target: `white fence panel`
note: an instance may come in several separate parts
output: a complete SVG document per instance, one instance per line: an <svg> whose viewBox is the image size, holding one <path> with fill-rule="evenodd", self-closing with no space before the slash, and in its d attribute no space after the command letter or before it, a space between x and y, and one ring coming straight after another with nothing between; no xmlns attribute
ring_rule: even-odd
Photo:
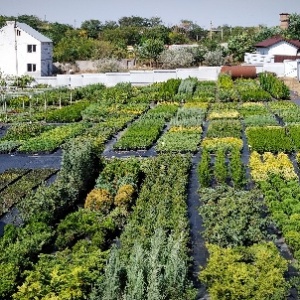
<svg viewBox="0 0 300 300"><path fill-rule="evenodd" d="M178 78L177 77L177 71L175 70L154 70L153 73L153 78L154 82L163 82L173 78L174 79Z"/></svg>
<svg viewBox="0 0 300 300"><path fill-rule="evenodd" d="M124 82L130 82L130 73L105 73L106 77L106 85L109 87L114 86L119 83Z"/></svg>

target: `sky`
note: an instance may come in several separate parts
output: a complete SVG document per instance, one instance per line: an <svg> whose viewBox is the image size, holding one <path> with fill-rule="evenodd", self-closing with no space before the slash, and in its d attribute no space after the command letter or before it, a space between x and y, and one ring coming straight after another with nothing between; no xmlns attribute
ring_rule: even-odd
<svg viewBox="0 0 300 300"><path fill-rule="evenodd" d="M0 15L9 16L16 16L25 14L30 15L34 15L43 20L71 25L75 27L80 27L82 22L86 20L96 19L102 22L109 21L116 21L123 17L137 16L145 18L160 17L163 23L167 26L179 24L181 20L189 20L205 29L209 29L211 25L215 27L224 25L245 27L263 25L270 27L279 25L279 13L295 13L300 14L300 0L195 0L92 0L0 0Z"/></svg>

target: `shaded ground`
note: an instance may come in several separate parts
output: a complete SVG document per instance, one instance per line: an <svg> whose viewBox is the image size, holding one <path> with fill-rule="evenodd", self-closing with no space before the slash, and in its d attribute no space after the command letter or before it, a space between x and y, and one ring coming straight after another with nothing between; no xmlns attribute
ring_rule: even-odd
<svg viewBox="0 0 300 300"><path fill-rule="evenodd" d="M199 213L200 202L198 190L199 190L199 182L197 174L197 169L200 159L200 154L199 152L192 158L192 165L189 176L188 195L187 199L188 209L188 213L190 225L191 245L191 255L193 258L193 278L195 287L198 289L198 299L205 299L202 297L207 297L206 288L199 283L198 277L200 268L205 266L209 255L207 250L205 246L205 241L201 234L204 230L202 218Z"/></svg>
<svg viewBox="0 0 300 300"><path fill-rule="evenodd" d="M53 168L60 169L62 155L62 151L59 150L51 154L39 155L17 154L0 154L0 173L1 173L8 169L13 168L21 168L19 169L26 168L34 169L41 168Z"/></svg>

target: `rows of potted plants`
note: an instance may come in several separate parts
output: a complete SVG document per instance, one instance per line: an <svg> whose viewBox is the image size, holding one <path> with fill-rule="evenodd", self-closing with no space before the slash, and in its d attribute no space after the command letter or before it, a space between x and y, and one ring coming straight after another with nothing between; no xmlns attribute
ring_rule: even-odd
<svg viewBox="0 0 300 300"><path fill-rule="evenodd" d="M24 227L18 228L9 227L0 243L0 264L3 271L0 275L0 297L20 299L34 297L53 298L124 299L196 299L196 294L190 281L190 268L189 229L186 204L188 177L191 160L191 155L159 155L155 158L103 161L99 153L104 141L128 122L146 110L147 105L139 101L144 99L139 91L124 85L121 92L120 86L100 93L95 92L105 105L98 103L90 110L90 105L82 115L91 121L94 117L97 122L86 129L80 138L70 139L65 147L61 171L55 184L50 187L43 187L20 203L21 214L25 222ZM207 285L211 299L282 299L286 294L288 287L283 275L287 268L287 262L281 258L273 243L265 243L265 221L259 213L260 207L264 208L258 192L238 191L227 187L222 190L218 188L199 191L204 199L208 199L203 213L207 230L205 237L210 255L206 268L200 270L200 280ZM243 188L245 172L241 159L242 139L238 137L206 137L201 146L202 177L212 184L228 183L236 188ZM174 96L178 102L187 93L194 92L188 102L178 111L178 104L166 118L164 110L149 109L149 118L164 125L179 111L178 118L173 120L170 133L178 134L177 139L185 134L201 134L201 128L193 125L205 116L198 109L198 116L192 116L191 104L198 105L195 100L197 90L201 98L201 88L191 80L185 81L180 88L181 80L174 80L165 84L163 93L154 94L172 102ZM222 114L219 110L225 108L239 112L238 119L231 119L233 123L223 127L220 121L209 120L216 135L217 128L226 128L227 135L235 135L240 127L240 104L211 105L212 111ZM127 105L133 95L137 104L146 105L138 113ZM114 238L115 246L108 252ZM74 211L78 204L85 207ZM215 87L208 85L207 92ZM148 96L156 91L149 89ZM99 167L99 157L103 165Z"/></svg>
<svg viewBox="0 0 300 300"><path fill-rule="evenodd" d="M300 109L298 105L292 102L286 101L276 101L268 103L268 106L272 112L282 119L285 124L295 123L299 123L300 117Z"/></svg>
<svg viewBox="0 0 300 300"><path fill-rule="evenodd" d="M196 152L200 143L202 128L208 105L205 103L188 102L183 105L183 107L179 108L176 115L170 120L170 129L160 137L155 148L159 152L180 152L184 153L189 152Z"/></svg>
<svg viewBox="0 0 300 300"><path fill-rule="evenodd" d="M7 187L8 185L17 180L31 170L27 169L8 169L1 173L0 176L0 191L1 191Z"/></svg>
<svg viewBox="0 0 300 300"><path fill-rule="evenodd" d="M89 247L90 243L88 239L84 241L73 250L57 251L53 244L57 237L56 233L57 225L64 218L66 214L72 212L78 202L87 192L95 181L95 176L99 169L99 159L96 154L97 149L92 139L88 138L77 138L69 141L63 153L62 166L53 185L42 185L33 193L29 193L23 201L19 202L18 209L22 222L22 226L5 225L4 235L0 240L0 262L2 271L0 275L0 295L2 299L11 299L15 293L21 292L14 298L35 297L38 293L42 298L55 295L59 298L70 297L86 294L89 281L102 275L94 268L103 266L106 255L100 249L93 246ZM110 220L103 219L97 214L88 216L80 212L75 216L65 221L60 230L60 235L71 236L75 231L85 230L89 232L98 232L98 242L103 232L100 227L110 228ZM41 263L28 278L28 286L25 282L26 271L33 270L38 259L39 254ZM50 274L52 274L54 287L48 280ZM57 256L47 254L57 252ZM31 286L31 280L35 282Z"/></svg>
<svg viewBox="0 0 300 300"><path fill-rule="evenodd" d="M239 119L240 117L240 115L238 111L233 109L229 109L227 110L225 109L221 111L219 110L213 110L213 109L209 111L207 118L207 120L212 121L210 120L225 119Z"/></svg>
<svg viewBox="0 0 300 300"><path fill-rule="evenodd" d="M54 174L58 170L52 169L34 169L29 172L25 170L23 172L23 176L16 181L10 184L4 189L0 193L0 215L8 211L13 205L17 203L27 194L34 188Z"/></svg>
<svg viewBox="0 0 300 300"><path fill-rule="evenodd" d="M254 182L258 183L266 180L272 175L278 175L288 181L297 179L297 175L295 172L294 167L289 157L286 153L281 152L277 154L274 154L270 152L266 152L260 155L257 151L253 151L250 156L249 161L249 166L251 170L251 177Z"/></svg>
<svg viewBox="0 0 300 300"><path fill-rule="evenodd" d="M101 296L105 298L115 300L123 298L142 300L161 296L167 299L194 299L195 295L189 280L188 253L188 222L186 212L186 189L190 164L190 156L174 155L160 155L142 161L142 169L145 174L145 179L137 200L135 208L120 238L120 247L116 247L111 251L109 260L103 278L99 278L99 284L95 286L93 293L94 300Z"/></svg>
<svg viewBox="0 0 300 300"><path fill-rule="evenodd" d="M35 122L37 123L18 123L10 125L4 136L0 139L0 153L7 153L11 152L15 150L25 141L33 137L40 135L40 134L49 130L54 129L54 126L48 125L41 123Z"/></svg>
<svg viewBox="0 0 300 300"><path fill-rule="evenodd" d="M228 184L236 188L240 188L244 186L246 182L245 173L245 168L241 160L241 155L240 150L236 148L231 150L230 154L227 154L225 148L220 148L216 151L216 155L213 160L209 152L206 148L203 148L201 155L201 159L198 166L198 176L201 187L209 187L214 186L220 184Z"/></svg>
<svg viewBox="0 0 300 300"><path fill-rule="evenodd" d="M224 151L229 152L234 149L239 149L237 150L241 151L243 147L243 140L240 138L231 137L215 138L209 138L205 137L202 141L200 146L207 150L211 153L216 153L216 151L220 148L224 149Z"/></svg>
<svg viewBox="0 0 300 300"><path fill-rule="evenodd" d="M102 122L111 118L116 117L123 118L127 118L127 121L131 120L131 119L140 115L144 112L149 108L149 103L127 104L128 103L122 104L115 103L113 104L109 104L105 102L103 103L93 103L86 108L82 113L83 120L95 123Z"/></svg>
<svg viewBox="0 0 300 300"><path fill-rule="evenodd" d="M45 122L52 123L68 123L80 121L82 118L81 112L87 107L91 104L88 100L81 100L74 103L54 110L50 110L49 112L45 111L42 113L36 114L36 118L40 120L44 120Z"/></svg>
<svg viewBox="0 0 300 300"><path fill-rule="evenodd" d="M206 137L209 138L232 137L239 138L241 137L242 129L242 125L240 121L241 120L229 119L217 119L209 121Z"/></svg>
<svg viewBox="0 0 300 300"><path fill-rule="evenodd" d="M243 118L254 115L265 115L270 113L267 106L262 102L254 102L256 103L250 102L246 102L239 105L238 109ZM274 102L269 102L272 103Z"/></svg>
<svg viewBox="0 0 300 300"><path fill-rule="evenodd" d="M41 152L43 153L52 152L59 148L61 145L69 139L79 135L90 125L87 123L72 123L67 125L61 126L45 132L36 137L31 138L23 142L17 150L20 152L31 153Z"/></svg>
<svg viewBox="0 0 300 300"><path fill-rule="evenodd" d="M276 226L280 231L293 254L294 258L298 260L300 257L300 246L299 223L299 196L300 188L298 178L285 178L280 174L275 174L270 172L266 180L259 182L259 185L263 193L266 204L271 214L272 219Z"/></svg>
<svg viewBox="0 0 300 300"><path fill-rule="evenodd" d="M216 82L214 81L198 81L194 94L191 100L189 101L200 102L215 102L216 98Z"/></svg>
<svg viewBox="0 0 300 300"><path fill-rule="evenodd" d="M144 115L128 127L122 136L114 145L114 149L119 150L125 150L146 149L150 148L157 139L162 131L164 127L166 122L170 120L171 118L176 112L179 106L175 104L159 104L154 108L150 110Z"/></svg>
<svg viewBox="0 0 300 300"><path fill-rule="evenodd" d="M157 152L176 152L185 153L189 152L194 153L198 150L199 143L200 144L202 129L201 125L192 127L178 126L173 126L164 134L158 139L157 144L155 148Z"/></svg>
<svg viewBox="0 0 300 300"><path fill-rule="evenodd" d="M264 127L247 127L245 132L248 140L248 144L251 150L256 151L260 153L267 152L273 152L277 153L282 152L292 152L295 150L295 146L291 137L287 129L288 128L277 126L266 126Z"/></svg>

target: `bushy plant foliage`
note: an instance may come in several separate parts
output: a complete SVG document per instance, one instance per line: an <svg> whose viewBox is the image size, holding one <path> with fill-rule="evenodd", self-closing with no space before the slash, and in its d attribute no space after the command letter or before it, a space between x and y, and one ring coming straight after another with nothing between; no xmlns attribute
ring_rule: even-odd
<svg viewBox="0 0 300 300"><path fill-rule="evenodd" d="M281 80L274 74L269 72L263 72L259 74L259 81L262 88L271 94L271 96L275 98L276 99L282 99L282 100L286 99L290 99L290 93L289 89L285 83Z"/></svg>
<svg viewBox="0 0 300 300"><path fill-rule="evenodd" d="M120 186L115 196L114 200L114 204L117 206L124 207L128 207L131 203L133 200L133 195L135 191L134 186L129 184L125 184Z"/></svg>
<svg viewBox="0 0 300 300"><path fill-rule="evenodd" d="M206 284L212 300L225 300L248 299L259 300L263 299L270 300L276 300L285 299L287 295L289 287L284 278L284 274L287 269L288 263L285 259L281 257L275 245L271 242L267 243L263 243L255 244L249 247L227 248L221 248L219 245L207 244L207 246L210 256L208 263L205 269L201 271L199 277L202 282Z"/></svg>
<svg viewBox="0 0 300 300"><path fill-rule="evenodd" d="M113 198L109 192L110 191L108 191L104 189L93 189L87 196L87 197L85 201L84 207L91 210L104 212L108 213L113 203Z"/></svg>
<svg viewBox="0 0 300 300"><path fill-rule="evenodd" d="M243 246L249 246L262 241L267 237L267 226L269 222L267 218L262 218L262 213L264 210L264 204L261 200L259 191L239 191L227 186L218 186L214 188L202 189L200 191L201 200L203 204L199 209L201 215L203 219L205 228L203 235L206 241L210 243L216 244L222 247Z"/></svg>
<svg viewBox="0 0 300 300"><path fill-rule="evenodd" d="M209 187L211 185L212 181L211 158L209 152L207 149L203 149L201 154L201 158L200 162L198 166L198 176L201 188Z"/></svg>
<svg viewBox="0 0 300 300"><path fill-rule="evenodd" d="M145 174L145 179L134 210L126 227L120 238L120 248L112 250L106 269L104 280L95 287L91 299L104 299L117 300L121 298L128 299L196 299L188 279L187 243L188 237L186 213L185 192L190 161L190 156L174 155L160 155L156 157L142 161L142 169Z"/></svg>
<svg viewBox="0 0 300 300"><path fill-rule="evenodd" d="M97 68L98 72L102 73L115 72L120 72L124 70L124 67L118 59L110 58L102 58L104 59L99 59L96 64L97 64Z"/></svg>
<svg viewBox="0 0 300 300"><path fill-rule="evenodd" d="M213 51L209 51L205 54L204 55L204 64L208 65L209 66L219 66L223 65L224 61L224 58L222 50L217 50Z"/></svg>
<svg viewBox="0 0 300 300"><path fill-rule="evenodd" d="M170 49L164 50L161 54L159 58L160 63L161 63L163 68L166 69L183 68L192 66L192 65L194 61L194 56L192 52L187 49L183 48L178 48L180 49Z"/></svg>

